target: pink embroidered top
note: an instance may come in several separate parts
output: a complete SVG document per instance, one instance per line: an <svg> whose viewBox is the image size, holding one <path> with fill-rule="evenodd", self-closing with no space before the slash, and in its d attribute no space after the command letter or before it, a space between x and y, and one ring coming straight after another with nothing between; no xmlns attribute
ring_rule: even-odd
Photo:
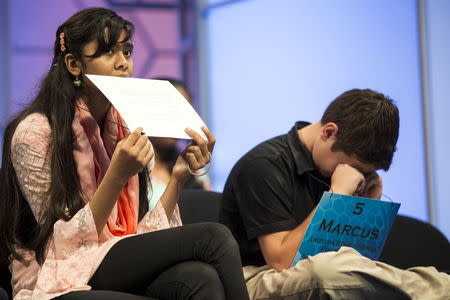
<svg viewBox="0 0 450 300"><path fill-rule="evenodd" d="M107 225L100 236L97 232L92 213L89 205L85 205L68 221L59 220L55 223L53 234L49 239L46 257L43 265L38 265L33 252L23 249L17 249L24 257L23 261L13 260L10 266L14 299L49 299L76 290L89 290L88 282L111 247L121 239L132 235L120 237L114 236L107 229ZM28 202L37 221L39 223L48 203L48 192L51 180L50 159L50 153L51 129L46 116L36 113L28 116L19 124L12 139L11 154L14 168L21 187L21 191ZM137 225L137 234L144 233L182 225L177 206L169 222L161 203L159 201L153 210L149 211ZM80 166L85 159L90 160L89 155L85 157L81 156L75 159L82 189L88 195L92 195L96 187L90 184L89 180L82 180L90 177ZM74 120L74 134L78 140L83 134L83 130L78 130L76 127L80 112L79 109ZM116 206L111 215L117 214ZM152 168L153 162L148 167Z"/></svg>

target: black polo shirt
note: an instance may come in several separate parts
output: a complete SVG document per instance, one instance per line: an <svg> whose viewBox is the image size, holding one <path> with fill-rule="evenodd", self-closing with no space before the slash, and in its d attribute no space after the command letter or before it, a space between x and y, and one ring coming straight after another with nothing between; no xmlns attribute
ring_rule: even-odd
<svg viewBox="0 0 450 300"><path fill-rule="evenodd" d="M227 180L223 193L220 216L221 222L228 226L232 232L240 247L243 265L266 265L257 241L257 236L294 229L304 220L318 203L324 191L328 190L330 179L324 178L318 174L310 153L298 136L298 130L308 125L308 122L297 122L288 134L283 135L273 138L258 145L242 157L233 168ZM327 184L322 184L320 180Z"/></svg>

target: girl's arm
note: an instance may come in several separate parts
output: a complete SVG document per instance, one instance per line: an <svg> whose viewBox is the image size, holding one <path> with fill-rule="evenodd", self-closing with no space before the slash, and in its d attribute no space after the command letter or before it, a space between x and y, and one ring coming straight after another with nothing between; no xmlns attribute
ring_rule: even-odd
<svg viewBox="0 0 450 300"><path fill-rule="evenodd" d="M111 159L111 163L103 179L91 200L89 203L98 233L102 231L121 191L121 190L130 177L136 174L145 167L146 167L154 155L150 143L146 135L141 135L142 128L138 128L127 137L118 143Z"/></svg>
<svg viewBox="0 0 450 300"><path fill-rule="evenodd" d="M192 172L196 172L206 166L211 160L211 156L215 143L215 139L211 132L206 127L202 127L202 130L205 134L207 138L207 142L196 132L191 129L186 129L186 133L192 138L192 141L177 159L172 171L172 174L166 189L160 199L162 205L163 205L167 218L171 220L177 202L184 185L190 175L189 168Z"/></svg>

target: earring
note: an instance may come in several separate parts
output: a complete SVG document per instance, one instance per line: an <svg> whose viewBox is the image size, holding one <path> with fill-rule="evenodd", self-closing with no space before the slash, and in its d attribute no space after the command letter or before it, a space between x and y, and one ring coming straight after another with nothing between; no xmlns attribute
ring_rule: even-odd
<svg viewBox="0 0 450 300"><path fill-rule="evenodd" d="M79 87L81 86L81 81L78 77L78 75L76 75L76 77L74 81L73 80L73 85L78 88Z"/></svg>

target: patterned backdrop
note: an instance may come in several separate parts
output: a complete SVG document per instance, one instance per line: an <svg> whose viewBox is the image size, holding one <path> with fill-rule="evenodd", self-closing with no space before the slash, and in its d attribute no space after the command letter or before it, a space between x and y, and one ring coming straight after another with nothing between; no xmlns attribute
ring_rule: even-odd
<svg viewBox="0 0 450 300"><path fill-rule="evenodd" d="M10 63L11 81L9 112L14 113L33 98L36 92L36 88L40 80L50 67L52 46L57 27L73 14L82 9L90 7L106 7L112 9L125 18L133 22L136 27L136 32L133 40L135 45L134 58L135 66L134 77L151 78L164 76L185 80L190 91L194 96L195 103L196 88L195 51L193 42L195 35L193 23L189 21L192 14L194 1L166 0L138 0L134 1L128 0L97 0L93 1L83 0L66 0L62 1L50 0L33 1L25 0L9 1L10 17L11 59Z"/></svg>

